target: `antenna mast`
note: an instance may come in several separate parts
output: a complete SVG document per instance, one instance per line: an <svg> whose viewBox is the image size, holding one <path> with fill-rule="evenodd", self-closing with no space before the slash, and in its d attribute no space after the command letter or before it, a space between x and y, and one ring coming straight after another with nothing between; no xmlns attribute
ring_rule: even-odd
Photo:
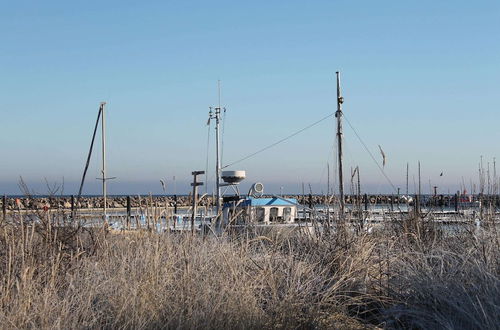
<svg viewBox="0 0 500 330"><path fill-rule="evenodd" d="M209 120L215 119L216 125L215 124L216 138L216 216L218 220L221 208L221 194L220 181L221 167L220 136L220 125L221 111L226 109L221 107L221 93L220 80L218 80L218 106L214 108L210 107L209 116Z"/></svg>
<svg viewBox="0 0 500 330"><path fill-rule="evenodd" d="M337 70L336 74L337 84L337 110L335 116L337 119L337 132L338 154L339 178L339 187L340 209L340 216L342 220L344 213L344 201L343 180L342 157L342 123L341 119L342 115L342 105L344 101L343 97L341 96L340 79L340 74Z"/></svg>

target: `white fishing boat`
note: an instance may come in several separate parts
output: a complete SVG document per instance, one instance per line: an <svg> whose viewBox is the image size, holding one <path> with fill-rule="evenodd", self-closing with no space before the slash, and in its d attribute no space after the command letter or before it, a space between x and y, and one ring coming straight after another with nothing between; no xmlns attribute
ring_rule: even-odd
<svg viewBox="0 0 500 330"><path fill-rule="evenodd" d="M263 192L264 186L260 183L253 184L247 196L239 194L238 184L245 179L246 175L245 171L221 171L225 168L236 163L221 167L220 129L221 113L225 113L226 109L221 107L220 96L220 82L219 84L219 105L215 107L210 107L209 116L207 124L210 125L211 121L215 121L215 140L216 164L215 168L216 202L215 218L212 222L217 230L230 226L295 226L299 224L306 224L306 208L311 215L310 209L298 204L297 199L289 199L277 196L265 197ZM344 202L342 168L342 127L341 123L343 98L340 93L340 77L337 71L337 110L335 114L337 121L339 179L339 194L340 206L339 213L342 217L344 213ZM225 194L229 188L233 188L235 194L230 196ZM268 148L264 148L242 159L246 159ZM302 222L299 218L299 206L302 212ZM221 190L226 186L225 193ZM328 214L328 221L330 221L330 214ZM326 120L330 115L321 120Z"/></svg>
<svg viewBox="0 0 500 330"><path fill-rule="evenodd" d="M298 204L296 199L292 198L284 198L279 196L263 197L264 187L262 183L254 183L250 189L248 195L242 196L238 194L223 197L223 223L226 227L228 225L239 226L248 224L257 225L291 224L295 223L298 216ZM235 185L235 183L231 183L227 185ZM228 177L223 175L224 180ZM227 172L222 173L227 174Z"/></svg>

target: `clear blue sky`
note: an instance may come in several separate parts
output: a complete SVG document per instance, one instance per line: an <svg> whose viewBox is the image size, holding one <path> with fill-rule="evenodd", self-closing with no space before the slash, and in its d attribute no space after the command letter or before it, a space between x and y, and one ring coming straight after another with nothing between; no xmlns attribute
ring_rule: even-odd
<svg viewBox="0 0 500 330"><path fill-rule="evenodd" d="M20 174L38 192L44 193L43 177L53 182L65 179L66 193L75 193L82 172L99 102L108 101L108 172L118 178L109 184L111 193L156 193L161 191L159 179L167 180L168 193L174 192L172 178L176 175L178 192L186 192L191 170L205 170L207 135L207 108L217 102L217 79L222 80L223 104L228 108L224 133L224 163L238 159L303 127L335 110L335 70L341 70L345 100L344 112L380 163L379 144L387 155L386 172L396 186L404 187L406 162L410 163L411 190L418 160L422 162L423 185L428 191L428 179L443 191L456 188L461 182L477 181L477 165L482 154L485 163L500 157L500 97L500 1L106 1L4 1L0 1L0 101L1 129L0 193L18 193L17 181ZM316 193L325 189L327 161L334 168L334 122L332 118L280 145L234 167L248 171L247 183L261 181L274 193L283 185L285 192L299 191L301 183L311 184ZM389 192L388 184L346 123L346 170L359 165L364 191ZM94 157L89 172L86 193L98 193L99 157Z"/></svg>

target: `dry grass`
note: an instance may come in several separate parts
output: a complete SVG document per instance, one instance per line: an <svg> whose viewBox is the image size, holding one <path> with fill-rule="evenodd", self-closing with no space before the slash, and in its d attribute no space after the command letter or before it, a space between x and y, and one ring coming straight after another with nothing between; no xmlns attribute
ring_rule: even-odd
<svg viewBox="0 0 500 330"><path fill-rule="evenodd" d="M337 328L364 329L377 327L398 328L498 328L500 311L499 252L498 235L487 232L479 236L469 231L447 240L430 230L420 231L408 227L388 228L375 234L325 234L318 237L294 233L283 235L276 233L263 236L249 235L215 237L150 233L146 231L112 234L99 229L71 231L68 235L62 228L47 226L41 228L20 222L0 226L0 327L5 329L20 328L232 328Z"/></svg>

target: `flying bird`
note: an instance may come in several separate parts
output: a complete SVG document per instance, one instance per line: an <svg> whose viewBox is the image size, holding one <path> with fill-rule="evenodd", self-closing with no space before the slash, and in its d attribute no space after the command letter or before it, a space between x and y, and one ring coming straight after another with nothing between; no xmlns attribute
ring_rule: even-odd
<svg viewBox="0 0 500 330"><path fill-rule="evenodd" d="M378 145L379 149L383 159L383 167L385 167L386 163L386 156L380 145Z"/></svg>
<svg viewBox="0 0 500 330"><path fill-rule="evenodd" d="M441 178L443 176L443 172L441 172L440 175Z"/></svg>

